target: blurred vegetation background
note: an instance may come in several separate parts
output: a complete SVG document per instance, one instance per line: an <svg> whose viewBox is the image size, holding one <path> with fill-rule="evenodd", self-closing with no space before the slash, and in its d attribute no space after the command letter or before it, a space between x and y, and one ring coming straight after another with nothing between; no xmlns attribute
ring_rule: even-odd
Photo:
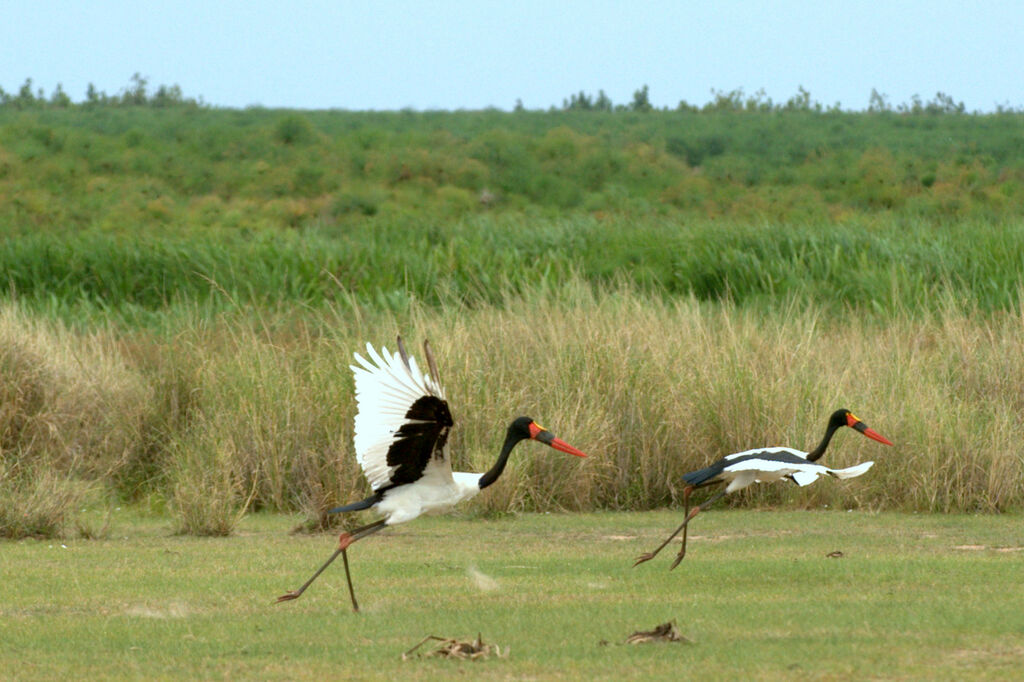
<svg viewBox="0 0 1024 682"><path fill-rule="evenodd" d="M811 448L833 408L849 407L904 448L854 485L748 492L738 503L858 504L876 508L1000 510L1024 505L1024 454L1014 436L1024 375L1020 301L1024 256L1024 112L969 113L948 94L894 106L876 92L865 112L822 106L802 90L782 104L740 91L716 92L706 105L654 109L643 87L623 106L580 91L550 110L374 112L216 109L136 75L120 95L90 92L78 103L61 90L0 92L0 509L0 536L65 532L85 499L136 502L173 515L179 531L223 534L247 509L301 510L313 526L327 524L323 509L363 493L349 438L353 401L347 361L367 341L390 345L399 330L415 345L429 334L457 408L465 467L486 468L506 422L524 410L594 456L580 472L529 453L479 510L646 508L675 502L680 473L732 451L781 442ZM922 427L939 415L958 427L944 440ZM531 386L535 367L545 367L549 383ZM867 456L862 443L840 446ZM86 536L99 531L75 521Z"/></svg>
<svg viewBox="0 0 1024 682"><path fill-rule="evenodd" d="M1021 271L1020 224L1024 203L1024 113L967 114L948 96L893 108L876 92L866 113L821 108L804 90L782 105L740 92L720 93L704 107L652 110L644 89L624 108L579 92L553 111L388 112L217 110L184 98L176 85L150 93L139 75L119 97L94 93L77 105L58 89L48 99L25 84L18 95L0 93L0 222L6 244L0 262L8 294L31 303L62 306L96 305L107 313L229 295L234 302L321 304L349 291L387 305L411 296L437 303L442 295L494 302L507 286L577 274L597 284L624 277L653 292L742 301L798 291L828 304L923 305L932 289L952 284L988 310L1015 304L1017 274Z"/></svg>

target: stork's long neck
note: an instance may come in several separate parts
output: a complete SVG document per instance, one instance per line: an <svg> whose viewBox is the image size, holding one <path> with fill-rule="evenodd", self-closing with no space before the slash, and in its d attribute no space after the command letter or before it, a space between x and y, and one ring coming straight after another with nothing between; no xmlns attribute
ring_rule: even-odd
<svg viewBox="0 0 1024 682"><path fill-rule="evenodd" d="M806 459L811 462L815 461L823 455L831 440L834 434L842 425L830 421L822 440L816 448L808 453Z"/></svg>
<svg viewBox="0 0 1024 682"><path fill-rule="evenodd" d="M484 489L495 482L503 472L511 452L517 443L524 438L510 433L505 440L498 458L494 465L480 477L479 482L480 489Z"/></svg>

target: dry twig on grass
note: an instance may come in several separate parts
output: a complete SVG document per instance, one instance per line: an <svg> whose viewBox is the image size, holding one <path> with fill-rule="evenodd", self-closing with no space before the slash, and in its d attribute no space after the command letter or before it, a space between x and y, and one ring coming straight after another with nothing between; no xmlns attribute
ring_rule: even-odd
<svg viewBox="0 0 1024 682"><path fill-rule="evenodd" d="M680 642L689 643L692 641L681 635L674 620L656 626L653 630L645 631L636 631L626 638L625 643L630 644L635 644L653 642Z"/></svg>
<svg viewBox="0 0 1024 682"><path fill-rule="evenodd" d="M461 642L455 639L429 635L425 637L416 645L402 654L402 660L408 660L413 653L427 642L432 640L444 643L437 648L424 654L420 654L416 656L428 657L437 656L447 658L478 660L488 658L492 655L496 657L504 657L508 655L508 648L502 651L500 646L495 644L485 644L479 632L476 640L471 642Z"/></svg>

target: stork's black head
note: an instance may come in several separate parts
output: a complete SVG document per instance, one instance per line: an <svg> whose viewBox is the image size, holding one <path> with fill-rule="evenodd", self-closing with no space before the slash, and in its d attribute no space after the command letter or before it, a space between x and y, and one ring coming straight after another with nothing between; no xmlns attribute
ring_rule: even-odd
<svg viewBox="0 0 1024 682"><path fill-rule="evenodd" d="M527 439L534 439L560 451L580 457L586 457L584 453L558 438L552 433L538 424L530 417L522 416L515 419L509 426L507 440L516 442Z"/></svg>
<svg viewBox="0 0 1024 682"><path fill-rule="evenodd" d="M532 418L525 416L520 416L511 422L508 428L508 436L520 440L531 438L530 425L535 423Z"/></svg>
<svg viewBox="0 0 1024 682"><path fill-rule="evenodd" d="M887 445L893 445L893 443L880 434L870 428L850 411L844 408L836 411L831 415L829 422L829 429L836 429L843 426L847 426L855 430L872 439Z"/></svg>
<svg viewBox="0 0 1024 682"><path fill-rule="evenodd" d="M835 411L830 417L828 426L831 428L838 428L850 425L848 421L848 416L853 414L847 409L843 408Z"/></svg>

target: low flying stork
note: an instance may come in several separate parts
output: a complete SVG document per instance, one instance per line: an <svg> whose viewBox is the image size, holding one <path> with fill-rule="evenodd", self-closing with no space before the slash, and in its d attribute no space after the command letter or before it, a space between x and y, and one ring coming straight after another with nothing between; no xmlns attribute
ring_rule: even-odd
<svg viewBox="0 0 1024 682"><path fill-rule="evenodd" d="M683 523L656 549L638 557L634 566L652 559L682 530L683 534L681 549L669 570L674 569L685 556L687 524L698 514L726 494L740 490L756 482L771 482L785 478L800 486L810 485L820 476L827 475L842 479L860 476L872 467L873 462L869 461L844 469L832 469L815 463L824 453L836 431L847 426L879 442L892 446L892 442L866 425L848 410L840 409L831 414L823 439L815 449L807 453L788 447L771 447L748 450L728 455L705 468L685 474L683 478L687 484L683 494L686 511ZM688 498L696 488L727 483L724 489L690 511Z"/></svg>
<svg viewBox="0 0 1024 682"><path fill-rule="evenodd" d="M353 543L387 526L409 521L427 512L445 510L473 496L496 481L504 470L513 448L522 440L533 439L566 453L585 458L584 453L558 438L528 417L518 417L509 425L504 443L494 466L484 474L452 471L448 443L450 431L454 424L429 344L423 344L430 375L425 375L406 351L402 339L397 337L398 352L391 355L385 347L379 354L367 343L368 360L354 353L358 366L353 366L357 404L354 435L356 457L374 493L366 499L331 509L329 513L349 512L373 508L383 515L382 519L340 535L338 549L302 587L278 597L278 602L297 599L341 553L354 612L358 610L350 576L346 549Z"/></svg>

